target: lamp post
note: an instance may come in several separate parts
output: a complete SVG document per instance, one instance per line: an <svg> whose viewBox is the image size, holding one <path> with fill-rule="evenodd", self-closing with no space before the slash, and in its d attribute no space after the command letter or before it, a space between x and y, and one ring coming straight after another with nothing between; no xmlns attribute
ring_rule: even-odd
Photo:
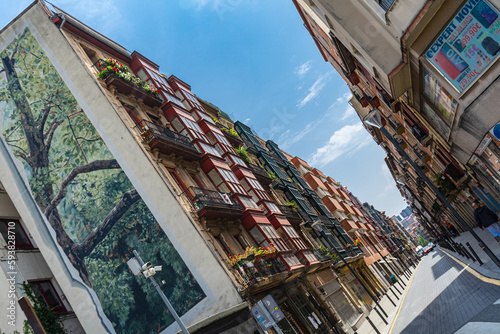
<svg viewBox="0 0 500 334"><path fill-rule="evenodd" d="M136 250L133 250L134 257L130 259L127 263L131 271L135 276L142 275L150 280L168 309L172 316L174 317L175 321L179 326L184 334L189 334L189 332L166 296L157 282L153 276L155 275L156 271L162 270L161 266L157 266L153 267L151 262L144 263L144 262Z"/></svg>
<svg viewBox="0 0 500 334"><path fill-rule="evenodd" d="M373 109L370 113L363 118L363 121L366 125L374 127L380 130L383 135L395 146L401 156L405 158L411 165L417 173L426 183L440 200L451 212L460 223L468 229L471 234L478 242L478 244L497 266L500 268L500 261L490 249L486 245L482 240L455 210L443 195L428 178L407 154L385 128L382 123L380 112L378 109Z"/></svg>

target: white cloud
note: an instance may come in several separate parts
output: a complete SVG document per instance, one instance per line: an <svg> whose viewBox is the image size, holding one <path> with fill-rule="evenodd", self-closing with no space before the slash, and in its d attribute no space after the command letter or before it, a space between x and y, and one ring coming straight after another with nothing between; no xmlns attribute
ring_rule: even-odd
<svg viewBox="0 0 500 334"><path fill-rule="evenodd" d="M116 1L110 0L88 0L84 1L64 0L54 1L54 5L60 8L84 23L90 26L94 27L102 33L107 34L121 26L121 22L123 22L119 6L116 5ZM112 19L103 19L103 12L105 16Z"/></svg>
<svg viewBox="0 0 500 334"><path fill-rule="evenodd" d="M307 96L301 100L297 106L299 109L301 108L317 96L318 96L320 92L325 85L332 72L327 72L319 77L309 89L309 92Z"/></svg>
<svg viewBox="0 0 500 334"><path fill-rule="evenodd" d="M334 133L326 144L315 151L308 160L314 166L323 167L344 154L352 155L367 144L372 140L370 136L366 131L361 122L354 125L347 125L336 131Z"/></svg>
<svg viewBox="0 0 500 334"><path fill-rule="evenodd" d="M251 118L247 118L242 122L247 125L248 125L248 124L251 120Z"/></svg>
<svg viewBox="0 0 500 334"><path fill-rule="evenodd" d="M349 118L355 114L355 109L351 106L349 105L344 112L344 113L341 119L343 121L347 120Z"/></svg>
<svg viewBox="0 0 500 334"><path fill-rule="evenodd" d="M311 66L311 61L307 61L295 69L295 74L296 74L300 77L301 77L307 73L310 70Z"/></svg>

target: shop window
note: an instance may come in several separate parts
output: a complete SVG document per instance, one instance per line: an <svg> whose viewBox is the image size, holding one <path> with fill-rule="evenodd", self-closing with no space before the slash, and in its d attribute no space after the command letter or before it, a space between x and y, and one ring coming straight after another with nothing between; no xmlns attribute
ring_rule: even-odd
<svg viewBox="0 0 500 334"><path fill-rule="evenodd" d="M48 279L44 281L33 281L29 282L31 285L34 295L42 300L47 306L53 310L58 313L62 313L67 312L67 310L62 302L62 301L52 284Z"/></svg>
<svg viewBox="0 0 500 334"><path fill-rule="evenodd" d="M29 238L18 220L8 219L0 219L0 233L9 247L13 241L16 249L32 249L34 248Z"/></svg>
<svg viewBox="0 0 500 334"><path fill-rule="evenodd" d="M431 123L436 126L441 133L447 136L449 129L449 125L453 120L458 104L458 103L448 91L442 86L434 75L428 70L424 68L423 71L423 96L424 100L423 105L423 111Z"/></svg>

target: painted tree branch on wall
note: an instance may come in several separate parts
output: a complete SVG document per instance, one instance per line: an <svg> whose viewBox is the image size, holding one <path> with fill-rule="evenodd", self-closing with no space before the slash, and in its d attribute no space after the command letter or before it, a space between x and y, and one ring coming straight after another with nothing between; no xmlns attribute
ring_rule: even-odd
<svg viewBox="0 0 500 334"><path fill-rule="evenodd" d="M69 187L83 174L121 168L115 159L96 160L85 163L87 159L78 139L90 143L97 143L95 147L104 146L100 137L95 133L87 133L76 136L75 132L83 131L84 119L77 115L73 125L68 117L81 110L68 89L55 70L47 61L31 52L32 37L26 30L11 47L3 51L0 55L2 66L4 85L0 96L2 100L15 105L16 123L3 136L15 136L22 144L11 145L16 155L28 165L33 181L31 185L37 203L44 213L56 234L57 241L79 273L82 279L87 285L91 286L84 260L107 235L116 223L140 198L136 190L126 191L96 228L80 243L75 242L66 231L57 207L66 196ZM81 150L71 150L66 157L57 154L52 147L56 137L59 142L70 141ZM65 166L74 167L61 180L51 176L51 169L58 158L63 170ZM36 88L31 90L30 70L40 75L44 79L34 82ZM30 103L35 94L39 94L36 103ZM74 161L81 161L82 164L74 166ZM69 126L71 131L66 131Z"/></svg>

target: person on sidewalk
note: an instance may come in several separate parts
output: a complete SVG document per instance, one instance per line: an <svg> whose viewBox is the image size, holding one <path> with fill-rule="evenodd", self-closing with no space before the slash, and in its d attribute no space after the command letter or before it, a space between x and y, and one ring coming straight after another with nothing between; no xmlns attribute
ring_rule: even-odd
<svg viewBox="0 0 500 334"><path fill-rule="evenodd" d="M494 212L484 205L481 205L480 201L475 200L472 205L474 209L474 217L477 223L482 230L486 228L494 235L496 240L499 241L500 235L500 225L498 224L499 220L498 216Z"/></svg>

